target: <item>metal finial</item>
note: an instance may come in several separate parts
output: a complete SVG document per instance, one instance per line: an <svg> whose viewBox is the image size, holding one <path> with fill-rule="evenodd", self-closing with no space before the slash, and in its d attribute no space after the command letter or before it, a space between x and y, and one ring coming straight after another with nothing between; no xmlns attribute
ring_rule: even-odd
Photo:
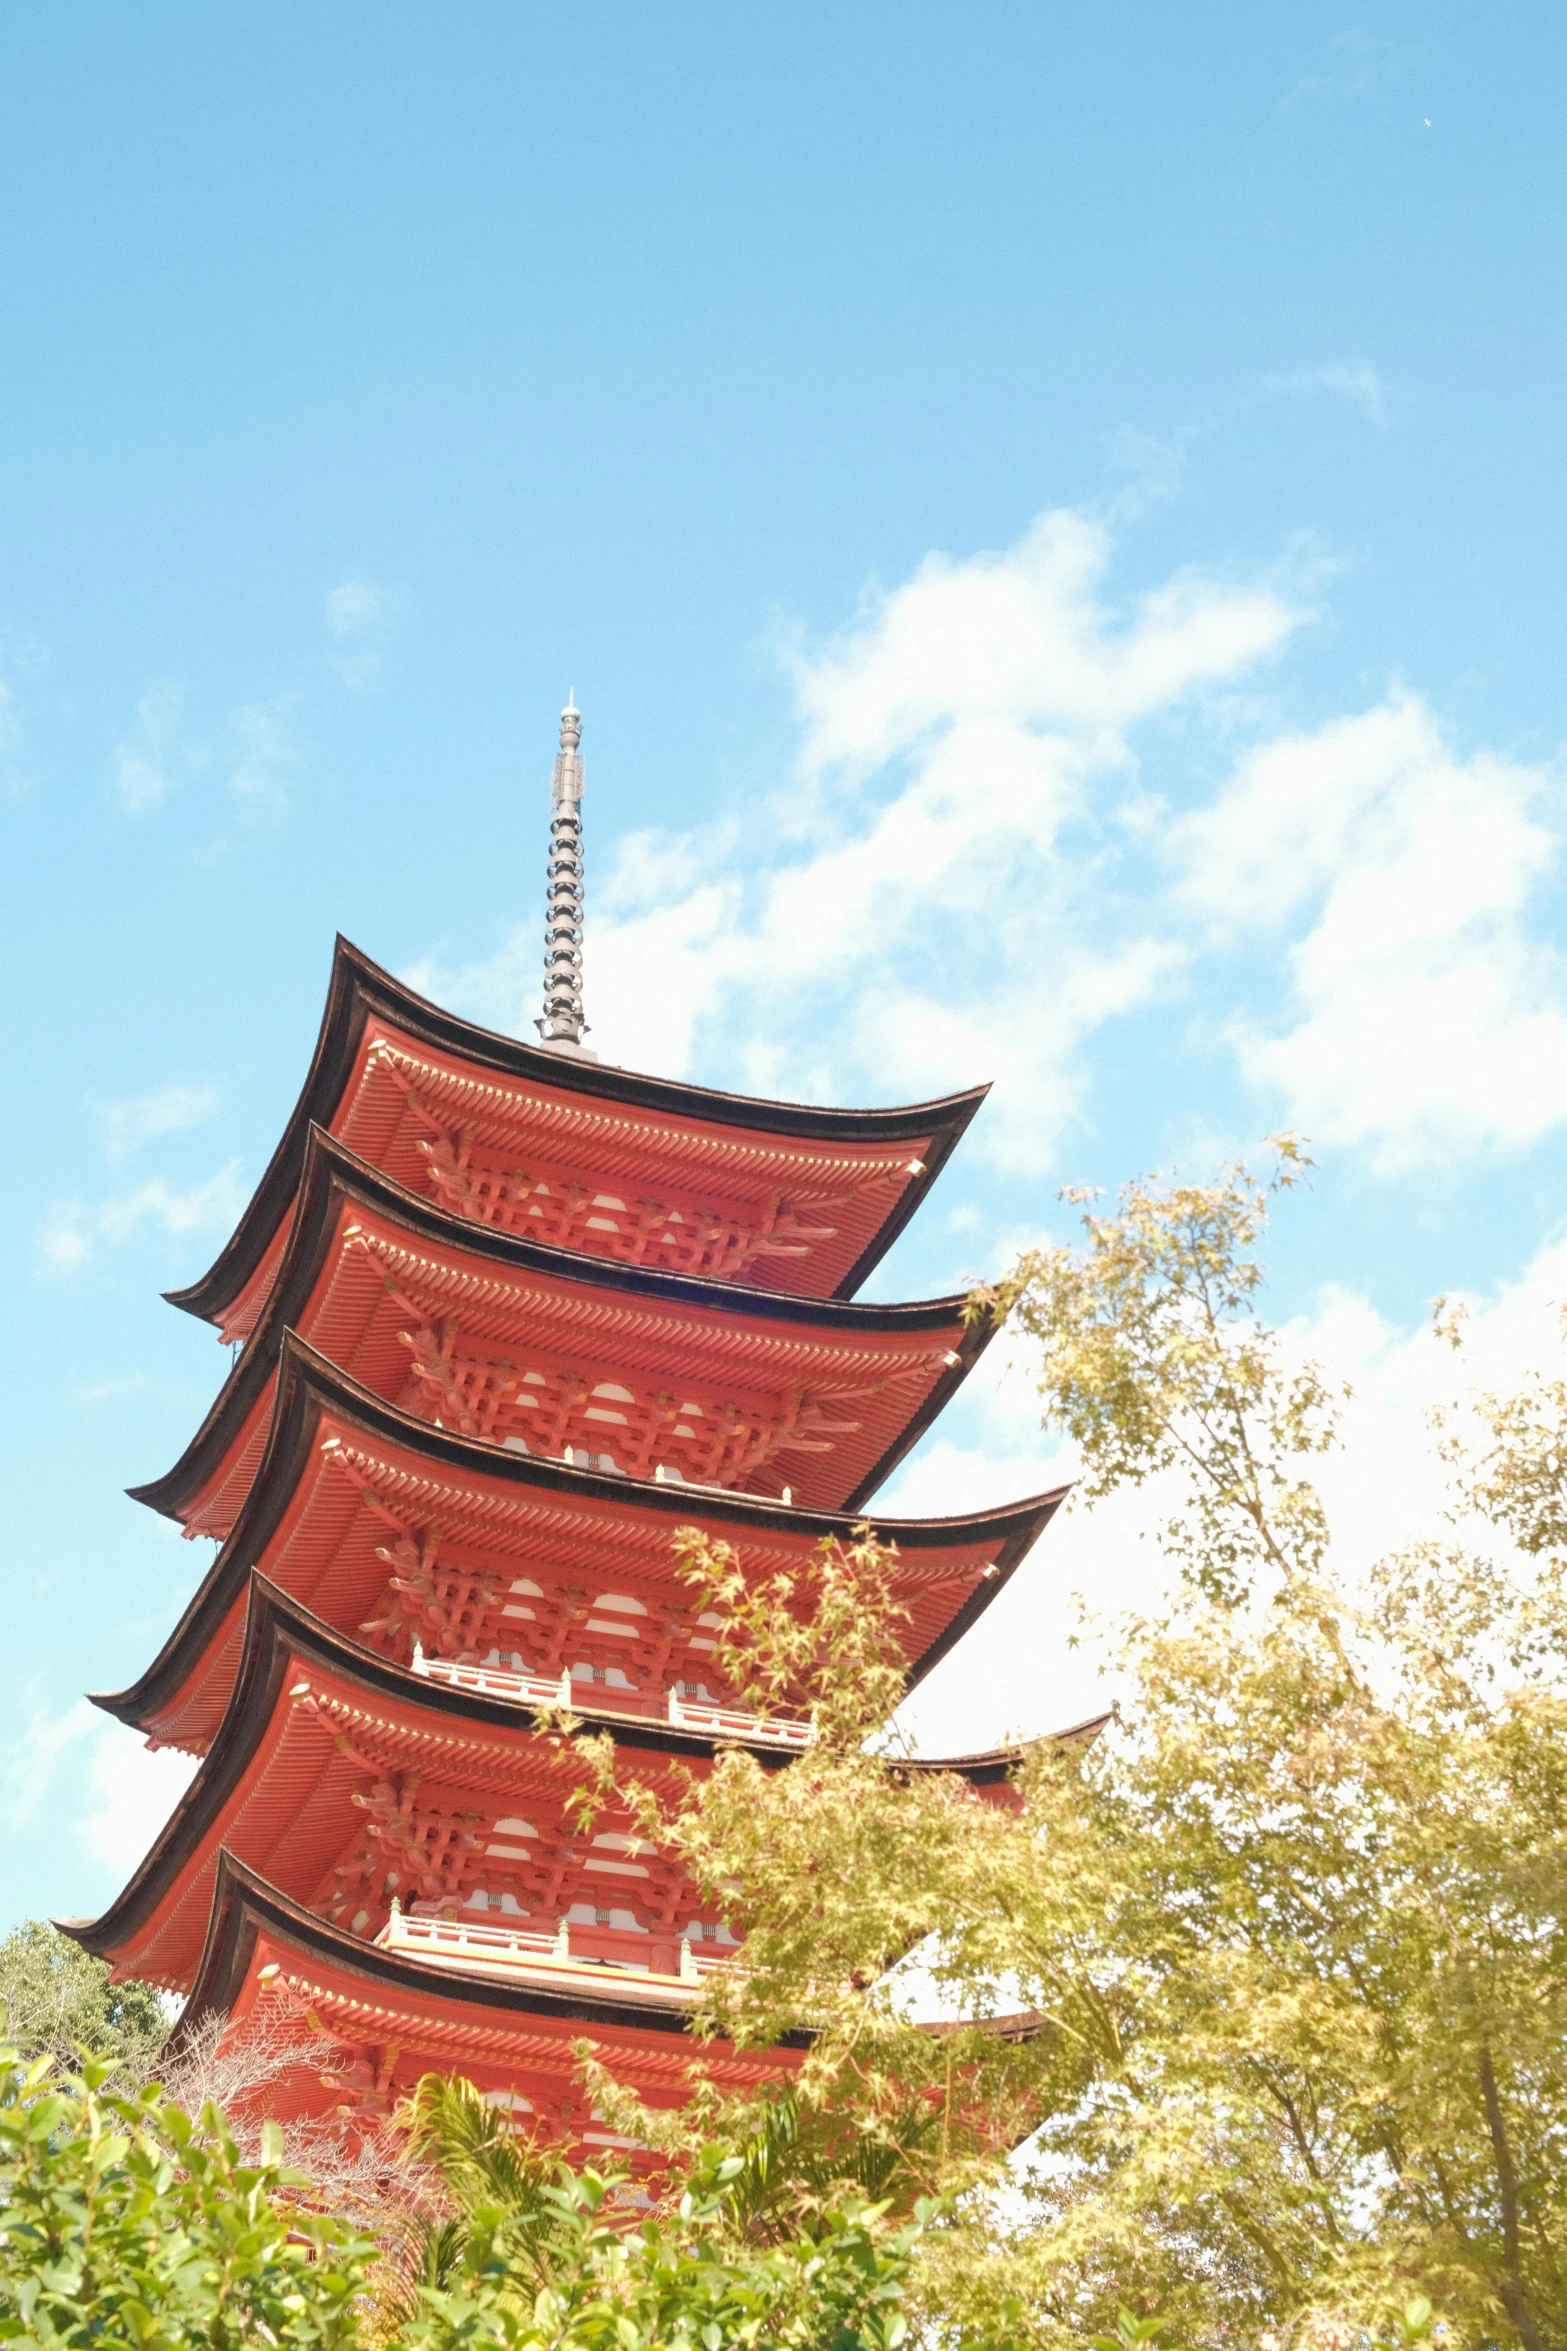
<svg viewBox="0 0 1567 2351"><path fill-rule="evenodd" d="M537 1025L543 1045L585 1059L597 1058L581 1041L584 1033L582 939L584 893L582 823L584 764L580 750L582 716L574 704L574 690L561 716L560 748L554 763L551 794L551 842L548 869L544 1011Z"/></svg>

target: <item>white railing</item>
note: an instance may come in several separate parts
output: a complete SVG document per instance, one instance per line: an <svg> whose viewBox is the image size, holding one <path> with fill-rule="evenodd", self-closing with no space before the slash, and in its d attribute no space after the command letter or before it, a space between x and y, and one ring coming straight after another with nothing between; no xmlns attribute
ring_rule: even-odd
<svg viewBox="0 0 1567 2351"><path fill-rule="evenodd" d="M375 1938L376 1947L417 1957L476 1966L486 1972L533 1971L541 1967L589 1972L600 1982L607 1970L601 1962L572 1956L568 1922L562 1920L554 1934L491 1926L461 1918L404 1914L395 1902L387 1921ZM677 1975L641 1968L617 1970L633 1984L647 1981L663 1989L695 1986L728 1964L728 1954L695 1952L688 1937L681 1937Z"/></svg>
<svg viewBox="0 0 1567 2351"><path fill-rule="evenodd" d="M698 1982L724 1969L729 1963L730 1954L695 1952L689 1939L683 1936L680 1947L679 1976L685 1982Z"/></svg>
<svg viewBox="0 0 1567 2351"><path fill-rule="evenodd" d="M447 1659L427 1657L416 1642L410 1663L415 1674L455 1687L531 1705L574 1707L572 1676L568 1669L555 1679L487 1665L460 1664ZM800 1749L809 1744L813 1734L811 1723L783 1718L761 1718L747 1711L682 1697L672 1689L667 1700L667 1720L673 1725L720 1737L763 1741ZM635 1691L606 1690L604 1696L630 1702L610 1710L638 1713Z"/></svg>
<svg viewBox="0 0 1567 2351"><path fill-rule="evenodd" d="M570 1962L569 1935L565 1921L553 1934L487 1926L467 1919L405 1914L395 1905L376 1941L380 1948L444 1956L473 1956L501 1966Z"/></svg>
<svg viewBox="0 0 1567 2351"><path fill-rule="evenodd" d="M811 1723L779 1718L764 1719L748 1712L684 1698L671 1689L668 1702L668 1718L671 1724L714 1735L768 1741L800 1748L808 1744L813 1736Z"/></svg>
<svg viewBox="0 0 1567 2351"><path fill-rule="evenodd" d="M417 1644L411 1660L412 1670L423 1677L439 1680L447 1685L532 1705L572 1706L572 1687L569 1671L556 1679L526 1674L491 1666L458 1664L446 1659L427 1658Z"/></svg>

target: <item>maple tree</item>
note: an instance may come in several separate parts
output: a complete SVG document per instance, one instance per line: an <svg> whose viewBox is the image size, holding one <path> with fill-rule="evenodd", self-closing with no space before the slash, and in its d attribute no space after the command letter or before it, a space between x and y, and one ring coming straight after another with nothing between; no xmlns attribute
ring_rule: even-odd
<svg viewBox="0 0 1567 2351"><path fill-rule="evenodd" d="M1447 1432L1464 1502L1491 1522L1494 1544L1427 1543L1387 1560L1354 1589L1337 1575L1312 1462L1334 1443L1337 1395L1260 1320L1258 1245L1273 1194L1299 1179L1302 1155L1287 1143L1270 1190L1235 1168L1214 1185L1129 1186L1112 1212L1086 1199L1082 1245L1031 1251L974 1308L1004 1311L1033 1349L1044 1418L1073 1436L1082 1462L1079 1507L1154 1480L1172 1583L1164 1606L1118 1627L1116 1716L1091 1745L1042 1741L1020 1760L1011 1808L985 1803L957 1777L913 1770L893 1731L900 1696L889 1554L871 1538L823 1550L807 1576L750 1589L732 1551L688 1533L685 1572L724 1621L718 1665L758 1713L812 1705L814 1744L782 1773L735 1749L673 1809L642 1792L647 1831L672 1844L745 1938L743 1960L707 1987L705 2027L745 2043L806 2022L816 2037L798 2082L799 2142L819 2176L875 2160L900 2194L948 2200L915 2265L916 2307L943 2342L1051 2344L1157 2318L1182 2341L1218 2344L1340 2328L1344 2343L1427 2331L1544 2351L1567 2338L1564 1901L1567 1891L1567 1572L1562 1559L1567 1386L1542 1379L1519 1397L1482 1400L1478 1449ZM686 2117L649 2114L599 2076L594 2096L674 2153L718 2129L740 2144L756 2120L702 2090Z"/></svg>

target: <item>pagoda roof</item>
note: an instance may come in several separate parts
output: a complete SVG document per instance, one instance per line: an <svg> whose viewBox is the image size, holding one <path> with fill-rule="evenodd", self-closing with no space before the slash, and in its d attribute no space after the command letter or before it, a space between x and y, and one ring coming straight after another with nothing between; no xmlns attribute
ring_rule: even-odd
<svg viewBox="0 0 1567 2351"><path fill-rule="evenodd" d="M227 1245L200 1281L166 1295L186 1312L220 1323L254 1314L305 1175L312 1126L337 1132L377 1165L407 1179L421 1168L419 1140L408 1120L410 1091L508 1148L548 1154L613 1184L646 1182L749 1200L832 1202L833 1229L759 1259L751 1269L757 1285L849 1298L910 1219L989 1090L986 1085L929 1103L884 1110L833 1109L752 1099L586 1061L502 1036L449 1014L408 988L339 936L320 1034L305 1085L265 1174Z"/></svg>
<svg viewBox="0 0 1567 2351"><path fill-rule="evenodd" d="M787 1478L810 1507L858 1511L942 1409L995 1330L989 1317L966 1322L962 1295L903 1305L811 1300L591 1258L485 1228L422 1199L312 1127L292 1227L268 1304L196 1436L171 1471L131 1493L197 1531L225 1535L233 1524L265 1443L267 1407L284 1330L294 1327L380 1393L396 1393L417 1372L449 1419L469 1409L499 1433L503 1390L526 1400L537 1378L551 1412L568 1409L598 1426L578 1430L607 1444L632 1418L594 1394L626 1398L649 1427L655 1390L674 1434L656 1439L678 1461L685 1440L755 1442L758 1464L734 1479L778 1492ZM437 1326L451 1322L470 1338L475 1353L455 1366L442 1357ZM705 1428L693 1432L673 1397L692 1398ZM549 1367L518 1374L517 1356ZM404 1336L411 1322L425 1331L422 1341Z"/></svg>
<svg viewBox="0 0 1567 2351"><path fill-rule="evenodd" d="M252 2021L302 2022L323 2036L325 2060L313 2084L289 2083L270 2093L272 2111L341 2110L332 2044L375 2053L349 2096L380 2110L427 2071L462 2072L482 2089L522 2084L541 2120L566 2109L565 2137L593 2143L574 2046L586 2037L615 2076L653 2104L680 2104L695 2070L705 2072L726 2092L753 2090L797 2066L810 2038L803 2030L787 2033L768 2048L739 2051L727 2042L689 2037L687 2006L622 1976L605 1987L492 1981L380 1948L321 1920L229 1853L219 1857L207 1937L178 2035L213 2015L228 2017L236 2030Z"/></svg>
<svg viewBox="0 0 1567 2351"><path fill-rule="evenodd" d="M128 1690L96 1696L94 1703L162 1743L205 1749L224 1714L239 1666L250 1574L258 1570L344 1633L356 1631L386 1590L385 1538L401 1527L418 1537L434 1526L466 1556L579 1580L587 1616L600 1584L645 1599L675 1585L673 1539L677 1527L695 1522L733 1546L757 1579L799 1566L822 1539L850 1542L859 1520L742 1494L702 1492L511 1452L426 1422L377 1396L291 1332L283 1339L267 1447L229 1536L158 1657ZM875 1517L876 1532L900 1551L894 1595L907 1610L910 1686L931 1670L998 1594L1061 1504L1065 1487L998 1509L926 1520Z"/></svg>
<svg viewBox="0 0 1567 2351"><path fill-rule="evenodd" d="M412 1788L440 1820L470 1823L464 1860L468 1872L484 1875L488 1851L537 1864L553 1839L557 1881L550 1920L585 1895L605 1895L604 1867L584 1833L562 1825L565 1806L584 1775L571 1754L575 1737L607 1730L638 1778L677 1797L680 1767L705 1771L721 1745L742 1746L769 1770L783 1768L792 1757L764 1736L727 1738L601 1709L573 1708L573 1728L541 1730L531 1712L477 1693L432 1682L347 1638L253 1574L240 1669L218 1738L153 1845L109 1910L93 1921L72 1923L75 1938L122 1974L189 1991L200 1959L222 1852L242 1862L288 1898L317 1910L361 1824L357 1811L376 1782ZM899 1775L956 1772L978 1790L1001 1794L1022 1752L1005 1748L958 1759L896 1759ZM486 1808L499 1817L522 1808L553 1827L528 1826L531 1849L480 1844L474 1831ZM607 1885L609 1895L623 1891L624 1871ZM693 1887L682 1904L689 1914L699 1900ZM618 1849L613 1832L596 1841Z"/></svg>

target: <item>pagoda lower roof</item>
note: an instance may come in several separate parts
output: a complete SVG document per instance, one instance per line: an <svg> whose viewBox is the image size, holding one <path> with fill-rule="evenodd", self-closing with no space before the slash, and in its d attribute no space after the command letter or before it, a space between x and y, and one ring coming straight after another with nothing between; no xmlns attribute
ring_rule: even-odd
<svg viewBox="0 0 1567 2351"><path fill-rule="evenodd" d="M546 1238L690 1271L730 1272L743 1265L752 1284L817 1296L850 1297L911 1216L989 1089L982 1087L930 1103L889 1110L827 1109L749 1099L572 1058L483 1030L428 1003L339 937L321 1031L304 1089L254 1198L212 1269L170 1301L241 1336L252 1325L277 1267L315 1124L327 1129L386 1172L486 1220L536 1217ZM563 1193L580 1195L580 1206L563 1213Z"/></svg>
<svg viewBox="0 0 1567 2351"><path fill-rule="evenodd" d="M229 2019L229 2039L253 2027L274 2043L317 2041L320 2062L305 2061L266 2091L267 2110L281 2117L383 2115L429 2071L464 2075L489 2096L531 2112L544 2133L581 2150L626 2144L595 2126L575 2051L584 2039L615 2077L654 2105L679 2106L700 2071L724 2094L751 2092L797 2068L810 2041L804 2032L789 2033L770 2047L740 2050L727 2042L692 2037L684 2004L638 1994L626 1977L603 1986L496 1983L377 1947L320 1920L230 1854L220 1859L206 1944L178 2034L188 2033L213 2016Z"/></svg>
<svg viewBox="0 0 1567 2351"><path fill-rule="evenodd" d="M292 1328L382 1396L412 1400L423 1416L538 1453L603 1448L615 1466L645 1476L659 1465L695 1483L779 1494L788 1485L809 1508L858 1510L946 1403L993 1333L989 1318L965 1322L963 1297L890 1305L808 1300L615 1264L489 1231L428 1204L313 1128L289 1242L265 1311L196 1436L170 1473L132 1493L200 1533L228 1533L260 1461L283 1332Z"/></svg>
<svg viewBox="0 0 1567 2351"><path fill-rule="evenodd" d="M546 1728L519 1707L427 1680L347 1639L261 1579L253 1576L240 1671L218 1738L155 1843L107 1913L70 1931L116 1971L187 1993L197 1975L222 1853L234 1856L297 1904L370 1935L386 1925L391 1899L488 1918L497 1905L510 1923L553 1934L562 1918L582 1919L571 1940L578 1957L673 1968L680 1935L724 1931L678 1863L634 1835L630 1811L610 1799L584 1829L570 1803L589 1776L574 1749L581 1734L610 1731L618 1767L667 1802L679 1802L686 1777L706 1775L720 1743L710 1734L597 1709L572 1712L569 1728ZM1002 1800L1021 1751L1004 1749L960 1759L897 1759L897 1773L955 1773L980 1792ZM762 1735L721 1742L746 1748L768 1770L786 1768L792 1756ZM607 1933L592 1921L598 1903Z"/></svg>
<svg viewBox="0 0 1567 2351"><path fill-rule="evenodd" d="M406 1660L417 1637L430 1652L485 1652L505 1638L525 1669L553 1675L582 1661L639 1687L616 1702L664 1712L668 1685L699 1678L707 1641L689 1591L676 1574L675 1530L693 1523L732 1546L753 1580L800 1572L822 1540L851 1541L857 1520L757 1497L689 1490L506 1451L430 1424L377 1397L291 1333L282 1346L266 1449L231 1532L162 1652L132 1687L94 1701L159 1744L205 1751L224 1715L239 1667L249 1578L256 1570L343 1633L357 1634L388 1605L389 1577L401 1576L407 1614L377 1645ZM893 1595L909 1614L903 1631L912 1686L941 1659L1003 1587L1064 1499L1064 1488L983 1513L915 1520L876 1517L876 1533L898 1550ZM425 1590L437 1605L421 1612L413 1604Z"/></svg>

